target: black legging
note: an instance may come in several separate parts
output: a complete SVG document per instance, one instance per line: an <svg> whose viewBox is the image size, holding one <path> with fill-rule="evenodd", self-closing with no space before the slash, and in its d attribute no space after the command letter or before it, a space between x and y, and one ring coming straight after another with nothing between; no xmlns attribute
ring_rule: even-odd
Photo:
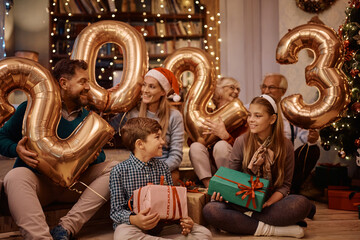
<svg viewBox="0 0 360 240"><path fill-rule="evenodd" d="M250 235L254 235L258 225L258 222L261 221L267 224L277 226L284 226L293 225L307 217L313 204L305 197L300 195L288 195L288 196L275 203L270 206L263 209L262 212L253 212L252 217L247 216L242 212L248 211L247 209L235 205L222 202L208 202L203 209L203 215L207 222L213 226L231 233Z"/></svg>

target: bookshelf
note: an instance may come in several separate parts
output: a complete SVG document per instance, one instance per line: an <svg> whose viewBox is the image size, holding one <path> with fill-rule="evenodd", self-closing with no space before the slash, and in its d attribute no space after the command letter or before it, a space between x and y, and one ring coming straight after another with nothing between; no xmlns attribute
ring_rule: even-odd
<svg viewBox="0 0 360 240"><path fill-rule="evenodd" d="M205 1L189 0L72 0L49 0L49 9L50 47L49 51L50 67L53 67L57 61L70 55L77 35L87 26L92 23L103 20L115 20L125 22L136 28L144 37L149 55L149 68L161 66L162 62L176 49L183 47L190 46L205 49L210 52L215 48L218 53L218 48L215 43L213 48L207 48L206 43L211 42L208 32L209 13L205 4L211 5L211 9L216 1L209 0ZM107 43L102 46L98 53L95 76L96 75L98 84L105 88L109 88L116 84L121 78L123 64L122 57L121 48L115 44L111 43Z"/></svg>

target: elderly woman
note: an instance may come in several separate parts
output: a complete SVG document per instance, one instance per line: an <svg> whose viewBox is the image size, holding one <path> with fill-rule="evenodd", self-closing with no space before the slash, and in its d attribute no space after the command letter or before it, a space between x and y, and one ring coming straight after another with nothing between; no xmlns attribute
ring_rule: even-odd
<svg viewBox="0 0 360 240"><path fill-rule="evenodd" d="M220 138L220 140L208 148L199 142L194 142L190 145L189 156L195 171L195 172L206 188L209 186L209 181L212 176L220 166L228 167L233 144L236 137L237 137L244 132L245 128L241 127L229 133L225 127L224 123L220 117L218 120L214 121L208 120L210 119L205 120L204 124L209 130L203 133L206 134L213 134ZM214 112L215 111L237 98L240 92L240 84L234 78L224 77L224 78L218 79L216 89L212 100L215 106Z"/></svg>

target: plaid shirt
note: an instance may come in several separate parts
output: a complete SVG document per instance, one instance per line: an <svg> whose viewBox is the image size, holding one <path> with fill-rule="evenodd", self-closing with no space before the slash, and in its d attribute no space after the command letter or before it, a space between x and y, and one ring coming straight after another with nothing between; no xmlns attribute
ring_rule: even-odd
<svg viewBox="0 0 360 240"><path fill-rule="evenodd" d="M110 176L110 194L111 204L110 217L113 221L114 230L117 225L124 223L131 224L129 218L132 213L128 206L128 202L133 194L133 191L147 185L149 183L160 184L160 177L165 176L165 182L169 185L173 185L171 174L167 165L167 164L160 160L152 159L147 163L143 162L136 158L131 152L129 159L116 165L111 171Z"/></svg>

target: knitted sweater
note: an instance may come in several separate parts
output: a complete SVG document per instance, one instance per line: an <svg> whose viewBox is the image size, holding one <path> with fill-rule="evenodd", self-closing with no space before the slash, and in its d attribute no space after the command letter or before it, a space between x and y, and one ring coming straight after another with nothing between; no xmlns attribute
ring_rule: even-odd
<svg viewBox="0 0 360 240"><path fill-rule="evenodd" d="M180 112L175 109L171 109L170 112L169 123L165 139L166 143L163 147L163 151L162 156L157 158L165 162L169 167L170 171L177 169L180 165L182 160L183 154L184 130L183 118ZM136 107L131 110L127 112L123 120L121 121L124 113L119 114L114 117L110 122L114 129L118 131L125 123L129 119L134 118L139 116L139 112ZM147 110L147 117L159 121L158 116L154 113Z"/></svg>
<svg viewBox="0 0 360 240"><path fill-rule="evenodd" d="M21 159L19 157L16 151L17 144L22 138L22 130L23 120L27 104L26 100L25 102L21 103L14 114L4 125L0 130L0 154L9 157L17 157L15 162L14 167L26 167L36 172L36 170L30 167ZM57 133L60 138L67 138L84 119L90 112L85 109L84 108L77 118L72 121L68 121L63 118L61 118L60 122L57 129ZM98 158L90 165L99 163L105 161L105 155L102 150Z"/></svg>

